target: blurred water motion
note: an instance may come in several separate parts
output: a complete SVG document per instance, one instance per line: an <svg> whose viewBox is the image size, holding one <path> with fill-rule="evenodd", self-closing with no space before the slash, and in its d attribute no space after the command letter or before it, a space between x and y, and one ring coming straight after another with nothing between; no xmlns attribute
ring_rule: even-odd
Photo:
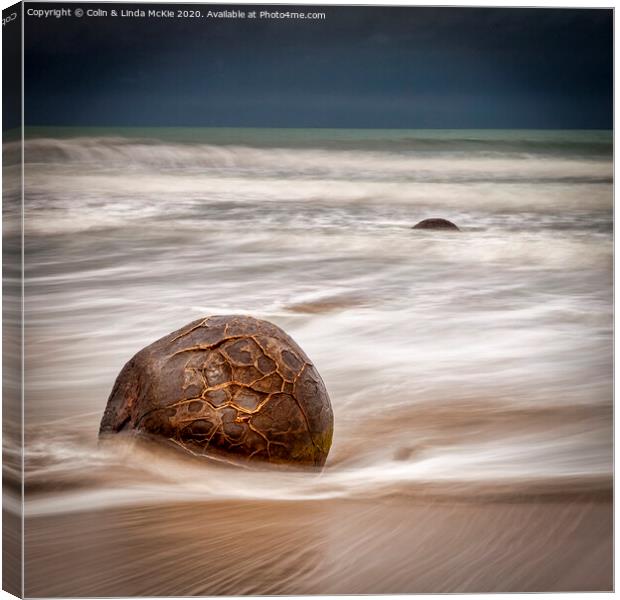
<svg viewBox="0 0 620 600"><path fill-rule="evenodd" d="M611 589L612 371L612 165L610 132L449 132L220 130L100 131L31 131L26 142L26 387L27 595L147 595L588 590ZM335 441L324 474L253 472L187 461L183 456L128 442L98 447L97 428L111 386L122 365L140 348L201 315L245 313L273 321L290 333L315 363L329 390L335 413ZM459 225L461 233L413 231L410 226L427 217L444 217Z"/></svg>

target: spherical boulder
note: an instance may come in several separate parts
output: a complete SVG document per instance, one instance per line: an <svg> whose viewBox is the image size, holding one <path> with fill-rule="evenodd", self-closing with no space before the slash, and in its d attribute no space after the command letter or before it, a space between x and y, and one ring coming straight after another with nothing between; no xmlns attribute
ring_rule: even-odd
<svg viewBox="0 0 620 600"><path fill-rule="evenodd" d="M333 413L324 383L308 357L286 333L271 323L246 316L213 316L195 321L142 349L123 367L113 387L100 427L100 436L124 432L140 433L171 442L195 455L246 461L266 461L270 463L320 467L324 465L331 445L333 430Z"/></svg>
<svg viewBox="0 0 620 600"><path fill-rule="evenodd" d="M414 229L419 229L442 230L453 230L460 231L458 227L453 223L445 219L441 218L431 218L427 219L424 219L411 228Z"/></svg>

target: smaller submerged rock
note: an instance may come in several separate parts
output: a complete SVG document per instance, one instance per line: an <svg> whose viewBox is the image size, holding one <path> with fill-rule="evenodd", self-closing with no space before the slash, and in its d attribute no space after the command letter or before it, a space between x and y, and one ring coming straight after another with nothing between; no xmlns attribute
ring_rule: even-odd
<svg viewBox="0 0 620 600"><path fill-rule="evenodd" d="M425 219L416 224L412 229L419 229L442 230L450 230L461 231L454 223L442 218L428 218L430 219Z"/></svg>

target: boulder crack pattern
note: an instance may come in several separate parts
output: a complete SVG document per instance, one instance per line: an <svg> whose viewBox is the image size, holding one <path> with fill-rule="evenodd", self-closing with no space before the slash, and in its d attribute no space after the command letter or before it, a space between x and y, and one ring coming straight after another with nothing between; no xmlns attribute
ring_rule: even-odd
<svg viewBox="0 0 620 600"><path fill-rule="evenodd" d="M322 467L327 457L333 432L333 415L326 389L313 364L293 340L273 324L244 316L205 317L147 347L132 359L134 364L143 365L141 395L136 401L123 396L125 389L135 389L122 379L127 367L120 374L108 403L100 433L118 432L121 416L130 413L130 429L163 437L194 455L209 456L222 454L245 460L262 460L274 463L297 463ZM131 373L135 377L135 366Z"/></svg>

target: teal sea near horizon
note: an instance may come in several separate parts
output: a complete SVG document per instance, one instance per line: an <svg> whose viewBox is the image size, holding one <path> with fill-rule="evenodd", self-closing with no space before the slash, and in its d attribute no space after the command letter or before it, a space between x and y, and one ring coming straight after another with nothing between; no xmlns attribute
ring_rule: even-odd
<svg viewBox="0 0 620 600"><path fill-rule="evenodd" d="M613 136L611 131L153 128L28 128L25 137L26 536L32 579L25 584L28 596L64 596L69 588L78 595L379 593L602 590L611 588L613 257ZM322 475L247 472L187 462L184 457L131 444L99 448L96 431L114 380L124 363L143 346L202 315L246 313L279 324L301 345L323 377L334 407L334 444ZM458 233L411 230L418 221L431 217L447 218L461 229ZM4 143L8 169L19 169L20 143ZM134 548L142 549L130 572L125 566ZM54 553L64 558L52 568L45 558ZM82 549L79 539L91 540L91 549Z"/></svg>
<svg viewBox="0 0 620 600"><path fill-rule="evenodd" d="M613 131L604 129L400 129L303 128L235 127L88 127L27 126L24 131L25 139L34 139L43 137L62 138L98 136L156 140L183 143L211 143L221 145L247 144L267 147L279 144L296 147L327 146L357 146L367 149L382 142L388 145L401 144L404 149L415 149L434 144L459 142L472 145L496 142L510 144L515 149L522 145L542 149L555 147L569 149L573 146L589 144L591 150L596 148L602 153L610 153L613 148Z"/></svg>

